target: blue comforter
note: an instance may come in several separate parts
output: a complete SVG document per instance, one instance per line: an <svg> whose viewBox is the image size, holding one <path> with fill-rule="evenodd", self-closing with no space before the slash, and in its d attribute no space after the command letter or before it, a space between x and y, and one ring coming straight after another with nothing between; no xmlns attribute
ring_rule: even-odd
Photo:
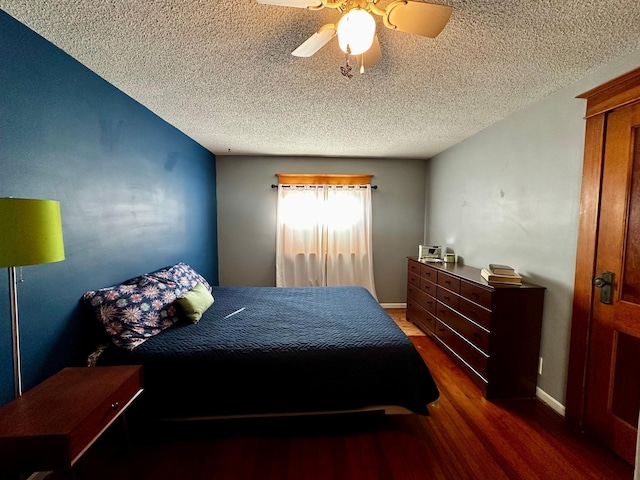
<svg viewBox="0 0 640 480"><path fill-rule="evenodd" d="M112 345L99 356L98 365L143 364L145 371L144 409L152 416L171 417L215 416L346 410L382 405L398 405L420 414L428 414L427 405L438 398L439 393L426 365L411 342L366 289L357 287L278 288L274 287L213 287L214 303L196 324L180 322L130 351Z"/></svg>

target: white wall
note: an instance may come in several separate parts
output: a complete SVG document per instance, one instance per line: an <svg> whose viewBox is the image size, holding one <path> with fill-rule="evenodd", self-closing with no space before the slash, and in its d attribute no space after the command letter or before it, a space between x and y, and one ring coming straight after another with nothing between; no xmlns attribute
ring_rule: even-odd
<svg viewBox="0 0 640 480"><path fill-rule="evenodd" d="M529 281L546 287L541 352L544 362L543 374L539 378L538 387L558 402L564 405L569 349L570 329L584 142L584 118L586 102L576 96L608 80L640 66L640 50L616 60L578 82L507 118L433 158L429 166L427 192L426 242L448 246L469 265L481 268L491 262L511 264Z"/></svg>

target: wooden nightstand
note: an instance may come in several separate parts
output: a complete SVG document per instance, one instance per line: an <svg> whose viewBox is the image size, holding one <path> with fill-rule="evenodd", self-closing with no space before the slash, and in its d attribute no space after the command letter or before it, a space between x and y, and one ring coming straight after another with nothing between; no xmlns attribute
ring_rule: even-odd
<svg viewBox="0 0 640 480"><path fill-rule="evenodd" d="M18 398L0 408L0 470L9 473L27 473L54 470L70 471L76 462L86 451L143 391L142 366L114 366L110 367L91 367L65 368Z"/></svg>

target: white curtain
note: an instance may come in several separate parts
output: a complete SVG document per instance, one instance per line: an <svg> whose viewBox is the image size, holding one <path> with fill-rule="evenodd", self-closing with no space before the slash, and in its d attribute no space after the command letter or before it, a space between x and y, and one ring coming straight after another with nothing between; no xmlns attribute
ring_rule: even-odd
<svg viewBox="0 0 640 480"><path fill-rule="evenodd" d="M301 186L280 184L278 188L277 223L276 284L284 287L295 286L364 286L377 299L373 274L371 190L370 185L362 186L307 185Z"/></svg>
<svg viewBox="0 0 640 480"><path fill-rule="evenodd" d="M326 286L325 263L323 241L324 230L322 224L316 220L320 217L324 196L324 188L312 185L298 186L279 184L278 189L277 213L276 278L276 286Z"/></svg>

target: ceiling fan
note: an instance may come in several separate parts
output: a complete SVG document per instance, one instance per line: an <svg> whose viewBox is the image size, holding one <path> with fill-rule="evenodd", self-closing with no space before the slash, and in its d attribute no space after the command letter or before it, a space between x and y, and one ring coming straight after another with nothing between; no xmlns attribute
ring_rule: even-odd
<svg viewBox="0 0 640 480"><path fill-rule="evenodd" d="M421 1L405 0L394 0L384 9L377 7L378 0L257 0L261 4L303 8L318 10L331 7L341 13L341 19L335 24L324 24L308 39L293 51L292 55L299 57L311 57L337 35L341 50L346 53L347 63L346 67L341 67L342 75L352 78L349 56L360 56L360 72L364 73L364 68L370 68L381 60L382 54L375 30L375 21L373 15L381 16L386 27L390 29L431 38L435 38L443 29L449 20L452 10L450 6L426 3Z"/></svg>

